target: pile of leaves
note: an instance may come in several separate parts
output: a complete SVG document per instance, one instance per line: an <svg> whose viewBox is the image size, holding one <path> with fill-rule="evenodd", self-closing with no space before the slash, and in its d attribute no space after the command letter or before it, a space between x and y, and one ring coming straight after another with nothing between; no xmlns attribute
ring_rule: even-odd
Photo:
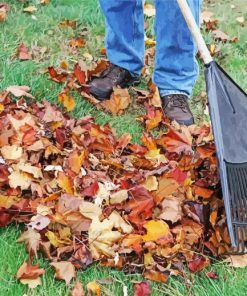
<svg viewBox="0 0 247 296"><path fill-rule="evenodd" d="M170 125L162 116L161 121L167 128L155 138L150 134L144 133L141 139L142 145L131 142L131 137L128 133L118 137L108 124L100 126L95 123L93 118L88 116L80 119L74 119L46 101L40 102L34 101L26 88L10 87L0 95L0 226L4 227L12 222L24 223L27 227L18 240L26 245L29 258L19 269L17 277L23 283L35 288L40 282L40 276L46 271L31 263L42 252L56 271L56 278L65 280L68 284L76 275L76 270L85 269L95 261L99 261L102 265L117 268L129 273L141 273L148 279L166 283L170 275L183 275L185 265L193 272L199 271L211 264L208 255L220 256L229 250L230 241L227 230L212 133L210 125L184 127L176 124ZM13 100L13 95L21 97L18 101ZM30 96L29 102L25 101L24 96Z"/></svg>

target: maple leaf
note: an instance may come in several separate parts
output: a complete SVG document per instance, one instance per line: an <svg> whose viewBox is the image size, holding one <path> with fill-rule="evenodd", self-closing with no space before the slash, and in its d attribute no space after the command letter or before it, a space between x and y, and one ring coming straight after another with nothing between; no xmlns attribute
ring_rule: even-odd
<svg viewBox="0 0 247 296"><path fill-rule="evenodd" d="M55 278L60 280L64 280L68 285L70 283L72 279L76 277L76 274L74 265L70 262L65 261L61 261L59 262L53 262L50 264L55 270Z"/></svg>
<svg viewBox="0 0 247 296"><path fill-rule="evenodd" d="M192 139L187 127L183 127L183 133L175 130L172 126L168 126L168 131L166 134L162 135L160 139L158 139L157 143L163 147L169 152L174 152L178 154L182 153L183 152L188 153L192 153Z"/></svg>
<svg viewBox="0 0 247 296"><path fill-rule="evenodd" d="M159 217L159 218L167 221L172 221L170 222L174 223L178 221L182 218L183 212L182 214L181 200L180 202L177 198L173 197L174 198L167 198L163 200L162 205L162 212Z"/></svg>
<svg viewBox="0 0 247 296"><path fill-rule="evenodd" d="M151 218L152 214L152 210L154 206L154 202L153 198L150 194L145 188L141 186L137 186L137 187L132 188L130 192L133 198L129 200L126 205L126 209L130 211L131 211L129 215L128 216L129 221L135 224L140 227L142 227L144 223L145 223L147 219Z"/></svg>
<svg viewBox="0 0 247 296"><path fill-rule="evenodd" d="M24 242L27 250L30 256L32 257L33 253L36 257L36 258L38 257L37 252L39 250L39 246L41 238L41 235L36 231L31 228L28 229L28 230L21 234L17 241L19 243Z"/></svg>
<svg viewBox="0 0 247 296"><path fill-rule="evenodd" d="M159 180L159 185L158 190L153 193L154 197L157 203L161 202L163 199L173 194L179 187L179 185L174 179L170 178L166 178L166 175L163 175Z"/></svg>
<svg viewBox="0 0 247 296"><path fill-rule="evenodd" d="M22 282L20 283L26 284L32 289L36 288L38 285L42 285L41 284L40 276L44 274L45 272L45 270L44 269L40 269L38 264L36 265L29 265L28 263L24 262L17 272L16 277Z"/></svg>
<svg viewBox="0 0 247 296"><path fill-rule="evenodd" d="M144 226L147 230L147 234L143 236L143 240L148 242L149 241L156 241L160 239L161 239L169 234L170 234L170 230L168 224L160 220L158 221L151 220L144 224Z"/></svg>
<svg viewBox="0 0 247 296"><path fill-rule="evenodd" d="M109 100L105 100L101 105L102 106L107 110L109 111L114 115L120 114L126 109L127 109L131 101L129 93L127 89L114 88L113 92L110 99Z"/></svg>
<svg viewBox="0 0 247 296"><path fill-rule="evenodd" d="M134 294L135 292L134 296L146 296L151 295L151 292L150 283L146 282L140 282L142 283L138 283L134 285Z"/></svg>

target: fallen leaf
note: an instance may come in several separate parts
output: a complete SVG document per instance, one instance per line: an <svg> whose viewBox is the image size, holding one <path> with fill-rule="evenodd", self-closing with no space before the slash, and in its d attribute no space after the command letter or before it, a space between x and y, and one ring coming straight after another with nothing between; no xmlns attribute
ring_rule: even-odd
<svg viewBox="0 0 247 296"><path fill-rule="evenodd" d="M94 293L95 296L99 296L101 295L101 291L100 286L96 281L91 281L93 282L89 282L87 285L87 289L89 293Z"/></svg>
<svg viewBox="0 0 247 296"><path fill-rule="evenodd" d="M73 110L74 110L76 104L74 98L71 96L65 93L60 93L58 96L58 101L63 104L63 105L66 109L69 112Z"/></svg>
<svg viewBox="0 0 247 296"><path fill-rule="evenodd" d="M149 282L143 282L135 284L134 285L134 294L135 292L134 296L144 296L151 295L151 291L150 284Z"/></svg>
<svg viewBox="0 0 247 296"><path fill-rule="evenodd" d="M144 8L144 14L149 17L151 17L155 16L156 12L154 6L151 4L145 3Z"/></svg>
<svg viewBox="0 0 247 296"><path fill-rule="evenodd" d="M245 255L231 255L224 261L230 263L229 265L236 268L245 268L247 265L247 254L243 254Z"/></svg>
<svg viewBox="0 0 247 296"><path fill-rule="evenodd" d="M68 286L72 279L76 277L75 269L74 265L70 262L64 261L60 261L62 262L53 262L50 264L55 270L55 278L60 280L64 280Z"/></svg>
<svg viewBox="0 0 247 296"><path fill-rule="evenodd" d="M195 256L195 258L191 261L188 263L188 268L193 272L198 272L207 267L208 267L209 263L210 263L208 259L204 257L200 256Z"/></svg>
<svg viewBox="0 0 247 296"><path fill-rule="evenodd" d="M34 99L34 98L30 93L29 95L30 88L27 86L9 86L6 90L6 91L11 93L15 96L18 97L22 97L22 96Z"/></svg>
<svg viewBox="0 0 247 296"><path fill-rule="evenodd" d="M114 90L109 100L105 100L101 105L102 106L108 111L110 111L113 115L117 115L122 113L125 109L127 109L131 101L129 93L127 89L114 88Z"/></svg>
<svg viewBox="0 0 247 296"><path fill-rule="evenodd" d="M25 243L26 248L29 254L32 256L34 254L38 259L37 251L39 250L39 246L41 239L41 235L36 231L30 228L27 231L23 232L19 238L18 238L17 242L20 243L22 242Z"/></svg>
<svg viewBox="0 0 247 296"><path fill-rule="evenodd" d="M18 46L17 53L18 51L18 56L19 60L23 61L27 60L31 60L32 58L32 56L27 47L22 43Z"/></svg>
<svg viewBox="0 0 247 296"><path fill-rule="evenodd" d="M172 198L167 197L169 198L165 198L162 203L162 211L159 217L159 219L164 219L162 220L170 221L173 223L175 223L181 219L183 214L182 212L181 201L174 197Z"/></svg>
<svg viewBox="0 0 247 296"><path fill-rule="evenodd" d="M77 281L75 285L71 292L71 296L85 296L85 293L82 285L81 282Z"/></svg>
<svg viewBox="0 0 247 296"><path fill-rule="evenodd" d="M148 242L149 241L156 241L163 238L165 236L170 233L170 230L168 224L160 220L158 221L151 220L144 224L144 226L147 230L147 234L143 236L143 240Z"/></svg>
<svg viewBox="0 0 247 296"><path fill-rule="evenodd" d="M154 270L149 270L145 272L144 275L145 278L153 281L163 283L167 283L169 276L164 273L159 272Z"/></svg>
<svg viewBox="0 0 247 296"><path fill-rule="evenodd" d="M29 6L25 8L24 7L23 11L29 13L33 13L37 11L37 8L34 6Z"/></svg>
<svg viewBox="0 0 247 296"><path fill-rule="evenodd" d="M45 272L45 270L44 269L40 269L38 264L36 265L30 265L25 262L24 262L17 272L16 277L22 282L20 283L27 284L31 290L32 289L36 288L38 285L42 285L41 284L40 276L44 274Z"/></svg>
<svg viewBox="0 0 247 296"><path fill-rule="evenodd" d="M10 146L5 146L1 148L1 153L4 158L10 160L16 160L20 158L21 158L22 154L23 154L23 150L22 147L19 147L15 145L10 145L12 146L8 145Z"/></svg>

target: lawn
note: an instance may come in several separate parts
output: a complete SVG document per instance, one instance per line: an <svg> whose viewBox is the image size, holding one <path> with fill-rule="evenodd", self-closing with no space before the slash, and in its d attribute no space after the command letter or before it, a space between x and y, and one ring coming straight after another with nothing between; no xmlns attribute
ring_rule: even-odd
<svg viewBox="0 0 247 296"><path fill-rule="evenodd" d="M27 85L31 87L32 93L39 100L45 99L57 104L57 97L62 87L50 81L44 73L48 66L59 66L62 61L66 60L71 68L77 60L81 59L84 53L88 53L95 57L100 57L100 50L104 45L104 21L96 0L51 0L49 5L44 6L38 5L39 0L33 1L4 0L12 8L5 23L0 23L0 90L10 85ZM53 281L54 274L45 259L40 259L41 266L46 267L47 272L43 277L41 286L32 291L28 289L17 281L15 277L16 272L27 256L23 246L15 242L19 235L21 230L20 226L11 225L4 229L0 229L0 295L6 296L33 295L68 295L73 283L68 287L61 281ZM230 36L237 36L239 41L235 43L218 43L220 51L216 58L219 62L243 88L247 89L246 75L247 71L247 22L243 28L235 19L243 15L247 20L247 8L245 0L212 0L204 2L205 8L215 13L215 17L219 20L219 28ZM247 287L247 269L236 270L220 262L216 262L208 269L216 272L219 278L215 280L208 279L203 271L195 275L188 273L186 279L178 278L172 278L167 285L152 284L152 295L226 295L239 296L246 295ZM107 122L121 134L125 132L131 132L134 141L138 141L142 131L142 126L134 118L142 112L134 105L122 116L114 117L99 110L78 95L74 94L77 103L73 115L78 117L90 114L94 116L99 124L103 124ZM79 272L79 278L84 285L93 280L111 278L112 284L102 285L102 295L123 295L123 287L128 286L129 295L133 295L132 286L133 282L142 280L140 275L125 275L121 272L104 268L98 265L94 265L87 270ZM206 90L202 71L195 88L191 104L198 123L208 118L204 113L203 104L198 101L201 92ZM20 62L16 57L16 49L22 41L30 48L34 46L42 48L47 47L44 55L39 54L31 61ZM87 41L85 47L73 53L69 45L69 40L76 37L83 33ZM75 30L68 28L60 28L59 23L67 19L76 20L79 24ZM38 11L32 15L23 13L22 9L28 4L38 6ZM214 44L211 32L204 32L208 44ZM153 31L150 26L147 33L149 37L153 38ZM141 85L145 87L145 80Z"/></svg>

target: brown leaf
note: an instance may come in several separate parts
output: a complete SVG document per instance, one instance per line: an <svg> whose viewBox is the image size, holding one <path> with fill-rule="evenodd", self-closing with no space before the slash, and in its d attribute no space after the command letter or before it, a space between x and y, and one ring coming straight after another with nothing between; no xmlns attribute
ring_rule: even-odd
<svg viewBox="0 0 247 296"><path fill-rule="evenodd" d="M71 292L71 296L85 296L85 293L82 285L81 282L77 281L75 285Z"/></svg>
<svg viewBox="0 0 247 296"><path fill-rule="evenodd" d="M229 265L236 268L245 268L247 265L247 254L243 254L245 255L230 255L225 261L231 264Z"/></svg>
<svg viewBox="0 0 247 296"><path fill-rule="evenodd" d="M111 112L113 115L117 115L122 113L125 109L127 109L131 101L130 96L127 89L125 89L115 88L113 93L112 94L110 99L108 100L106 100L102 103L101 104L106 110Z"/></svg>
<svg viewBox="0 0 247 296"><path fill-rule="evenodd" d="M68 286L72 279L76 277L75 269L74 265L70 262L64 261L60 261L62 262L52 262L51 265L52 266L55 268L55 278L60 280L64 280Z"/></svg>
<svg viewBox="0 0 247 296"><path fill-rule="evenodd" d="M157 282L163 283L167 283L169 276L164 273L159 272L154 270L148 270L144 273L144 277L147 279Z"/></svg>
<svg viewBox="0 0 247 296"><path fill-rule="evenodd" d="M36 231L30 228L27 231L23 232L19 238L18 238L17 242L20 243L22 242L25 243L26 248L30 256L34 255L33 254L38 258L37 251L39 250L39 246L41 238L41 235Z"/></svg>
<svg viewBox="0 0 247 296"><path fill-rule="evenodd" d="M183 213L182 212L181 201L174 197L170 198L165 198L162 203L162 211L159 217L159 218L168 221L172 221L170 222L174 223L178 221L182 218Z"/></svg>
<svg viewBox="0 0 247 296"><path fill-rule="evenodd" d="M159 185L158 190L154 192L155 201L158 203L162 201L165 198L173 194L178 189L179 185L174 179L170 178L166 178L164 174L159 180Z"/></svg>
<svg viewBox="0 0 247 296"><path fill-rule="evenodd" d="M36 265L29 265L28 263L24 262L17 272L16 277L22 282L20 283L26 284L32 289L38 287L36 286L41 285L40 276L44 274L45 272L45 270L44 269L40 269L38 264Z"/></svg>
<svg viewBox="0 0 247 296"><path fill-rule="evenodd" d="M32 56L28 49L24 44L25 43L21 43L18 47L17 49L18 57L21 61L30 60L32 59Z"/></svg>

